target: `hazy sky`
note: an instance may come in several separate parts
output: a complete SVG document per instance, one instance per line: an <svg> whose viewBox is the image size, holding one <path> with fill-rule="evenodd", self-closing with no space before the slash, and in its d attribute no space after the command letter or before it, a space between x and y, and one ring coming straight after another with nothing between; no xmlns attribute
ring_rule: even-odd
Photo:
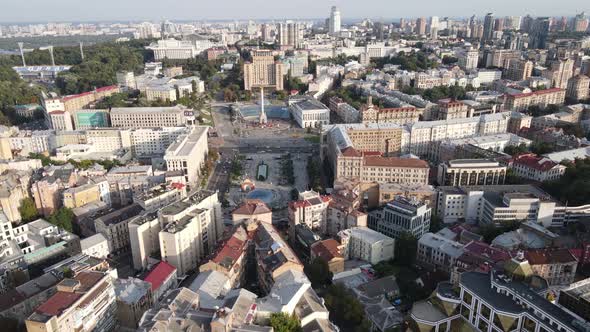
<svg viewBox="0 0 590 332"><path fill-rule="evenodd" d="M590 11L590 1L586 0L421 0L410 1L406 0L216 0L55 0L0 0L0 22L92 21L107 20L159 20L164 18L171 20L201 20L206 19L317 18L329 16L329 6L336 5L340 7L343 19L354 18L389 18L427 16L470 16L474 14L481 16L490 11L500 15L523 15L528 14L542 16L572 16L577 12Z"/></svg>

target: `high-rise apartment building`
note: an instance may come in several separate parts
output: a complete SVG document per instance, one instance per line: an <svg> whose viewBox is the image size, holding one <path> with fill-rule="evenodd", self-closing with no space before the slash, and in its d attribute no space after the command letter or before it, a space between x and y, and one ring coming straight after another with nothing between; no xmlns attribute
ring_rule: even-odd
<svg viewBox="0 0 590 332"><path fill-rule="evenodd" d="M494 25L494 15L493 13L489 13L485 16L484 20L483 33L483 37L482 39L485 43L485 41L489 41L493 39Z"/></svg>
<svg viewBox="0 0 590 332"><path fill-rule="evenodd" d="M294 48L294 49L299 48L300 44L300 25L296 22L288 21L285 23L281 23L278 25L279 35L279 42L280 46L286 46Z"/></svg>
<svg viewBox="0 0 590 332"><path fill-rule="evenodd" d="M509 60L507 67L505 67L503 74L503 78L515 81L520 81L527 80L531 76L534 65L532 61L518 59L514 58Z"/></svg>
<svg viewBox="0 0 590 332"><path fill-rule="evenodd" d="M339 10L336 6L331 7L331 12L329 20L329 25L328 29L330 34L337 34L340 32L341 28L341 14Z"/></svg>
<svg viewBox="0 0 590 332"><path fill-rule="evenodd" d="M529 48L534 49L546 49L546 43L549 32L550 26L550 18L546 17L537 17L532 23L529 34Z"/></svg>
<svg viewBox="0 0 590 332"><path fill-rule="evenodd" d="M183 275L197 268L200 261L211 253L217 241L221 237L223 230L221 206L216 192L206 191L199 191L183 201L172 204L160 210L159 215L160 223L164 225L159 234L159 243L162 260L177 268L178 275Z"/></svg>
<svg viewBox="0 0 590 332"><path fill-rule="evenodd" d="M276 90L283 90L283 66L275 61L272 51L268 50L257 50L252 52L252 62L244 63L244 90L251 90L254 88L273 88Z"/></svg>
<svg viewBox="0 0 590 332"><path fill-rule="evenodd" d="M425 17L421 17L416 20L416 28L415 30L418 35L425 35L426 33L426 19Z"/></svg>
<svg viewBox="0 0 590 332"><path fill-rule="evenodd" d="M553 88L567 89L569 79L573 77L574 73L574 67L575 61L571 59L566 59L562 60L557 60L552 62L549 70L548 70L542 75L551 81Z"/></svg>
<svg viewBox="0 0 590 332"><path fill-rule="evenodd" d="M576 75L568 81L566 96L569 98L576 100L583 100L587 99L590 95L590 78L585 75Z"/></svg>

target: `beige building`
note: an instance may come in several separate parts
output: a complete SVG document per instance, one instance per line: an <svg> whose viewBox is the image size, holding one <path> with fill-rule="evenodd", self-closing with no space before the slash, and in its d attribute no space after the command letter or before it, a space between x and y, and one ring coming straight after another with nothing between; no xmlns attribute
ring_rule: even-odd
<svg viewBox="0 0 590 332"><path fill-rule="evenodd" d="M100 331L111 331L115 325L116 304L115 293L110 274L92 271L78 272L72 279L65 279L57 285L57 292L37 308L34 313L29 316L25 323L28 332L64 332L77 331L81 332Z"/></svg>
<svg viewBox="0 0 590 332"><path fill-rule="evenodd" d="M441 163L438 168L438 183L442 186L456 186L479 185L493 185L504 184L507 168L506 166L500 164L499 162L481 159L459 159L450 161L445 163Z"/></svg>
<svg viewBox="0 0 590 332"><path fill-rule="evenodd" d="M92 203L100 200L101 197L98 185L91 183L67 189L63 192L63 203L64 207L69 208L75 208L80 207L89 203Z"/></svg>
<svg viewBox="0 0 590 332"><path fill-rule="evenodd" d="M532 76L532 72L534 65L532 61L517 59L509 59L508 66L504 69L503 74L503 78L514 81L522 81L527 79Z"/></svg>
<svg viewBox="0 0 590 332"><path fill-rule="evenodd" d="M111 123L112 127L123 128L146 128L169 127L175 127L184 126L186 122L184 114L185 110L178 106L172 107L145 107L123 108L111 108Z"/></svg>
<svg viewBox="0 0 590 332"><path fill-rule="evenodd" d="M167 206L159 211L159 217L162 228L159 234L159 243L162 260L176 267L179 275L184 275L196 269L203 258L207 257L213 250L223 231L221 205L216 192L204 191L199 191L185 200Z"/></svg>
<svg viewBox="0 0 590 332"><path fill-rule="evenodd" d="M185 177L186 182L191 185L196 185L201 173L201 170L206 160L208 153L208 133L209 127L205 126L193 127L190 133L178 137L177 141L170 145L166 151L164 157L168 171L182 171Z"/></svg>
<svg viewBox="0 0 590 332"><path fill-rule="evenodd" d="M176 89L171 86L149 86L145 88L146 93L146 97L148 101L167 101L172 102L177 100L177 96Z"/></svg>
<svg viewBox="0 0 590 332"><path fill-rule="evenodd" d="M565 100L566 90L559 88L553 88L549 89L541 90L528 93L514 94L507 94L505 97L505 107L507 110L518 111L522 111L527 109L531 106L538 106L542 108L552 104L559 105L563 104Z"/></svg>
<svg viewBox="0 0 590 332"><path fill-rule="evenodd" d="M590 94L590 78L585 75L576 75L568 81L566 97L576 100L584 100L589 98Z"/></svg>
<svg viewBox="0 0 590 332"><path fill-rule="evenodd" d="M452 99L442 99L438 101L438 120L448 120L462 118L467 118L469 113L468 106L460 101Z"/></svg>
<svg viewBox="0 0 590 332"><path fill-rule="evenodd" d="M537 250L526 250L524 256L528 261L535 275L537 275L545 279L549 285L568 285L574 282L578 264L578 260L572 254L568 249L541 249Z"/></svg>
<svg viewBox="0 0 590 332"><path fill-rule="evenodd" d="M228 278L230 284L235 287L241 284L242 279L245 279L243 274L245 267L245 263L249 242L248 234L243 226L238 226L227 240L224 240L223 244L217 251L210 260L199 267L199 272L212 271L220 272Z"/></svg>
<svg viewBox="0 0 590 332"><path fill-rule="evenodd" d="M131 219L128 224L130 245L133 262L133 266L136 271L139 271L147 269L150 263L150 257L159 252L159 233L161 230L160 222L157 213L142 214Z"/></svg>
<svg viewBox="0 0 590 332"><path fill-rule="evenodd" d="M571 59L564 60L557 60L551 63L551 65L549 69L543 73L544 77L551 80L553 88L567 89L569 79L573 77L574 73L574 67L575 61Z"/></svg>
<svg viewBox="0 0 590 332"><path fill-rule="evenodd" d="M333 239L327 239L314 243L311 247L310 259L313 260L317 258L320 258L324 260L328 263L329 270L334 274L339 273L344 271L344 258L341 253L341 245L337 240Z"/></svg>
<svg viewBox="0 0 590 332"><path fill-rule="evenodd" d="M384 108L373 105L371 96L369 96L367 104L362 106L360 111L361 123L393 123L401 125L408 123L418 122L420 117L423 113L423 111L414 107Z"/></svg>
<svg viewBox="0 0 590 332"><path fill-rule="evenodd" d="M249 90L260 87L269 88L273 88L277 90L283 90L283 66L275 61L273 52L269 50L257 50L252 52L252 62L244 63L244 89Z"/></svg>

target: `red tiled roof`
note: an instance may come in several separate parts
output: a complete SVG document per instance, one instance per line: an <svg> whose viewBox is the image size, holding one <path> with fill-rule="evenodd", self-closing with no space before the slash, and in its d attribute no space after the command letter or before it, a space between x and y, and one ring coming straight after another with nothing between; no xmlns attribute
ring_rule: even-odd
<svg viewBox="0 0 590 332"><path fill-rule="evenodd" d="M568 263L573 262L577 260L573 254L567 249L552 249L548 250L544 249L540 249L538 250L531 250L525 251L525 256L531 265L540 265L560 263Z"/></svg>
<svg viewBox="0 0 590 332"><path fill-rule="evenodd" d="M83 295L79 293L74 293L58 291L40 306L36 310L37 313L43 314L51 316L58 316L62 313L80 298Z"/></svg>
<svg viewBox="0 0 590 332"><path fill-rule="evenodd" d="M509 260L511 259L510 253L502 249L493 247L483 242L476 241L472 241L464 247L464 251L469 253L488 258L494 262L499 262Z"/></svg>
<svg viewBox="0 0 590 332"><path fill-rule="evenodd" d="M218 264L224 261L230 260L232 264L242 255L244 251L244 247L246 242L239 239L234 236L232 236L223 246L215 256L212 261Z"/></svg>
<svg viewBox="0 0 590 332"><path fill-rule="evenodd" d="M341 258L342 256L338 248L340 243L334 239L329 239L320 241L312 245L311 249L315 256L325 259L328 262L334 258L340 257Z"/></svg>
<svg viewBox="0 0 590 332"><path fill-rule="evenodd" d="M107 86L99 88L98 87L95 91L91 91L73 95L69 95L62 98L62 101L66 101L90 95L96 92L103 92L113 90L119 88L115 85L110 85L112 86Z"/></svg>
<svg viewBox="0 0 590 332"><path fill-rule="evenodd" d="M513 164L520 164L525 166L531 168L544 172L549 171L554 167L559 164L549 159L532 154L525 154L517 156L513 159Z"/></svg>
<svg viewBox="0 0 590 332"><path fill-rule="evenodd" d="M256 199L249 199L232 211L232 215L236 214L241 215L255 215L260 214L271 213L272 211L262 200Z"/></svg>
<svg viewBox="0 0 590 332"><path fill-rule="evenodd" d="M409 158L384 157L377 156L365 156L364 161L366 166L372 166L395 167L406 167L425 168L429 168L428 163L424 160Z"/></svg>
<svg viewBox="0 0 590 332"><path fill-rule="evenodd" d="M176 269L175 267L166 262L162 261L156 265L154 269L150 272L148 274L144 279L144 281L151 283L152 287L152 291L158 289L164 282Z"/></svg>
<svg viewBox="0 0 590 332"><path fill-rule="evenodd" d="M348 147L341 150L343 156L348 157L361 157L362 155L363 154L352 147Z"/></svg>

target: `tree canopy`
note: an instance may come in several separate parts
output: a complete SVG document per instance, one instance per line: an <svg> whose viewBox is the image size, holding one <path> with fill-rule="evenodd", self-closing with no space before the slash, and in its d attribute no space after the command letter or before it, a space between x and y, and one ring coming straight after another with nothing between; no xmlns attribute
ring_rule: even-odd
<svg viewBox="0 0 590 332"><path fill-rule="evenodd" d="M317 257L310 263L305 266L304 269L305 274L306 274L311 282L314 289L322 288L331 285L332 281L333 273L329 270L329 266L325 259Z"/></svg>
<svg viewBox="0 0 590 332"><path fill-rule="evenodd" d="M342 284L338 283L330 286L327 291L324 297L326 306L330 313L330 320L334 322L340 329L342 331L349 332L355 332L368 331L371 325L365 317L365 312L363 306L355 296L349 291Z"/></svg>
<svg viewBox="0 0 590 332"><path fill-rule="evenodd" d="M590 158L584 159L576 159L574 163L568 163L565 174L557 180L543 183L542 188L565 204L571 206L582 205L590 203Z"/></svg>
<svg viewBox="0 0 590 332"><path fill-rule="evenodd" d="M298 318L294 315L289 315L283 312L278 312L276 313L272 313L270 317L270 325L274 330L276 332L298 332L302 331L301 324Z"/></svg>
<svg viewBox="0 0 590 332"><path fill-rule="evenodd" d="M72 232L73 228L74 215L71 209L63 207L56 211L47 218L47 221L54 225L64 229L69 232Z"/></svg>
<svg viewBox="0 0 590 332"><path fill-rule="evenodd" d="M34 200L28 197L27 197L22 200L18 209L19 212L21 216L21 218L23 222L27 222L35 220L38 216L39 215L35 204Z"/></svg>

